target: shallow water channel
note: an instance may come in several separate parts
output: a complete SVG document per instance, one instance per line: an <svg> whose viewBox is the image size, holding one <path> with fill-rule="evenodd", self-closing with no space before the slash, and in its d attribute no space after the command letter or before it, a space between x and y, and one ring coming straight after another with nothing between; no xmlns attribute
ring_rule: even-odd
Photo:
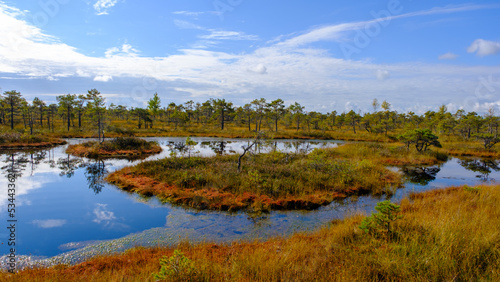
<svg viewBox="0 0 500 282"><path fill-rule="evenodd" d="M9 197L7 190L8 182L8 170L14 168L19 175L16 179L15 212L15 229L16 253L20 267L32 264L75 263L95 255L119 252L135 246L165 246L187 239L193 242L209 241L216 242L262 239L279 235L289 235L297 232L317 229L334 219L339 219L358 212L371 212L378 201L387 199L383 197L364 196L333 203L314 211L272 212L256 219L243 212L234 213L193 210L161 203L153 197L148 199L123 191L102 181L103 175L116 170L142 161L113 160L97 161L65 155L66 145L46 150L30 152L0 152L0 181L0 226L9 226L10 215L8 211ZM404 188L398 189L392 197L392 201L398 201L410 193L456 185L484 183L500 179L500 161L489 160L452 158L441 166L410 168L404 170L407 180ZM241 151L241 146L248 144L249 139L191 138L198 143L193 150L199 155L229 154ZM344 141L318 141L280 140L256 149L263 151L276 149L294 152L341 145ZM161 154L150 157L146 160L168 157L175 143L182 142L186 138L146 138L160 143L164 150ZM9 251L8 240L12 233L4 227L0 229L0 254L3 262ZM88 141L81 139L68 139L70 144Z"/></svg>

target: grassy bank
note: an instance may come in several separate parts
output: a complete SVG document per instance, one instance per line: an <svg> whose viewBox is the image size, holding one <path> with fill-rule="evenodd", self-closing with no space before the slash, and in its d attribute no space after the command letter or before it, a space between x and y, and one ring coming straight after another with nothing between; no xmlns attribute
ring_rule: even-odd
<svg viewBox="0 0 500 282"><path fill-rule="evenodd" d="M306 209L312 209L352 195L367 193L379 194L392 192L394 188L401 184L401 175L386 168L385 165L432 164L438 162L441 155L434 153L421 154L398 147L380 144L358 144L349 144L332 149L317 149L309 154L293 154L277 152L247 156L242 160L242 170L238 171L237 164L238 156L216 156L208 158L193 157L173 158L146 162L114 172L108 176L107 180L125 190L148 196L154 195L165 201L198 209L227 210L231 211L242 210L256 211Z"/></svg>
<svg viewBox="0 0 500 282"><path fill-rule="evenodd" d="M106 136L110 138L135 136L138 137L209 137L232 138L255 138L255 131L229 123L223 131L216 125L205 125L199 124L188 126L182 126L176 127L171 124L167 125L166 123L162 122L155 123L154 128L145 128L137 129L136 121L116 120L109 120L105 128ZM280 126L278 133L267 127L265 129L268 133L270 138L279 139L309 139L332 140L360 141L390 143L397 143L397 137L406 131L402 129L394 129L389 131L387 135L383 133L371 133L364 130L357 130L355 134L352 129L346 126L339 128L335 127L327 130L316 130L312 129L308 130L304 128L297 130L291 127ZM500 145L496 145L489 150L484 149L484 146L474 138L465 139L456 135L442 134L436 133L443 147L440 152L447 154L458 156L492 157L500 158ZM41 129L36 129L40 136L49 136L52 138L97 138L97 133L96 129L87 124L79 128L72 128L68 131L64 125L60 123L56 125L55 130ZM16 132L26 132L19 125ZM5 130L9 130L4 126Z"/></svg>
<svg viewBox="0 0 500 282"><path fill-rule="evenodd" d="M75 266L58 266L46 269L25 270L15 275L0 274L1 281L155 281L151 274L160 271L159 259L164 256L171 257L176 249L186 257L179 272L171 276L171 280L212 281L376 281L384 280L409 281L499 281L500 274L500 185L490 186L450 188L413 195L411 200L404 200L401 204L401 218L392 225L394 237L375 237L364 233L359 226L364 217L360 215L332 223L323 229L312 233L297 234L287 238L275 238L262 242L245 242L229 244L212 244L208 243L197 245L182 243L173 248L155 249L138 248L119 255L99 257Z"/></svg>
<svg viewBox="0 0 500 282"><path fill-rule="evenodd" d="M238 127L232 127L221 130L219 128L211 126L194 126L182 128L176 128L169 126L157 126L153 128L142 129L138 129L122 122L115 122L106 129L106 137L134 136L141 137L184 137L188 136L195 137L210 137L233 138L251 138L255 137L255 131L250 131L246 128ZM361 141L386 142L395 142L397 134L390 134L388 137L383 134L373 134L366 132L353 133L352 130L342 129L330 131L316 130L300 130L288 129L282 128L278 132L270 131L266 131L275 139L309 139L332 140ZM64 138L96 138L97 134L95 130L87 129L81 129L83 130L73 129L69 131L61 130L57 130L54 132L47 132L48 135Z"/></svg>
<svg viewBox="0 0 500 282"><path fill-rule="evenodd" d="M475 141L452 141L448 142L443 142L442 144L443 148L439 150L440 152L451 155L456 156L466 156L488 158L500 158L500 147L497 143L493 148L489 149L485 149L481 142Z"/></svg>
<svg viewBox="0 0 500 282"><path fill-rule="evenodd" d="M128 158L136 158L153 154L159 153L163 150L156 142L150 141L149 142L139 138L131 137L116 137L118 138L109 139L101 143L95 141L91 141L68 146L66 153L81 157L96 158L119 158L123 157Z"/></svg>
<svg viewBox="0 0 500 282"><path fill-rule="evenodd" d="M0 133L0 149L22 149L39 148L43 148L60 145L66 144L66 141L58 138L54 138L38 134L33 135L27 134L23 134L15 132Z"/></svg>

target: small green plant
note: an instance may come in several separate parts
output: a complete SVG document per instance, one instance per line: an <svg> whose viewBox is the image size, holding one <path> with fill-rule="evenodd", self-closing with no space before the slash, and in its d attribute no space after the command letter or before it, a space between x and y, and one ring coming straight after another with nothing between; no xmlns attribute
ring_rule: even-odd
<svg viewBox="0 0 500 282"><path fill-rule="evenodd" d="M400 206L392 203L389 200L380 202L376 205L375 209L379 213L374 213L370 216L365 218L362 222L359 227L362 230L366 233L371 235L378 236L386 232L388 236L392 234L391 225L390 224L403 217L399 215L400 211Z"/></svg>
<svg viewBox="0 0 500 282"><path fill-rule="evenodd" d="M478 193L481 189L478 187L472 187L465 185L464 187L464 191Z"/></svg>
<svg viewBox="0 0 500 282"><path fill-rule="evenodd" d="M260 189L264 187L262 186L265 186L266 182L262 175L256 170L251 170L248 172L247 185L248 185L252 187L256 187Z"/></svg>
<svg viewBox="0 0 500 282"><path fill-rule="evenodd" d="M159 280L163 280L167 279L175 281L191 281L196 280L197 274L193 261L186 257L184 255L181 251L175 249L173 255L170 257L164 257L160 259L160 264L161 268L159 272L152 274L154 278Z"/></svg>

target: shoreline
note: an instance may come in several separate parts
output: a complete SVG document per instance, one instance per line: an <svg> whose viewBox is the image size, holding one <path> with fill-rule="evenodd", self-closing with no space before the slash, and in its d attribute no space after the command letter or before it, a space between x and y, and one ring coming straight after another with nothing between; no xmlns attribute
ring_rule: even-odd
<svg viewBox="0 0 500 282"><path fill-rule="evenodd" d="M49 267L38 266L22 270L15 274L0 272L0 276L4 281L27 280L31 277L38 277L40 281L49 280L81 280L108 281L112 277L119 279L151 280L151 274L159 270L159 258L171 256L176 249L192 260L201 274L214 278L223 273L231 273L247 280L255 276L243 270L252 266L257 267L255 275L266 276L272 273L280 274L280 268L292 268L312 279L316 279L341 275L360 278L379 277L381 272L387 278L405 277L436 278L442 273L452 277L472 278L477 277L485 279L498 277L499 273L490 272L499 262L495 258L494 242L473 241L476 247L469 247L461 244L471 241L465 239L457 241L454 248L450 248L449 236L462 236L459 234L469 234L469 229L460 231L464 225L473 222L482 228L487 224L486 218L494 219L499 210L494 205L499 196L497 184L470 187L465 185L441 188L409 195L400 202L402 218L394 227L400 236L387 242L384 238L373 238L360 232L359 225L365 216L357 214L339 220L335 220L315 231L301 232L288 236L274 236L262 241L254 240L246 240L226 243L181 241L169 247L138 247L112 254L101 254L70 265L57 264ZM447 218L456 218L458 213L466 218L443 226L433 223L440 220L439 214ZM397 267L397 273L386 271L393 260L408 262ZM483 250L477 248L480 244L487 252L484 262L473 259ZM430 265L420 265L418 260L410 259L423 256L430 259ZM327 262L327 268L316 262L312 272L305 270L311 267L308 260ZM469 272L468 268L473 269L480 265L490 267L488 271ZM460 264L449 264L450 260L466 260L467 269L461 268ZM467 257L462 257L455 249L468 248ZM434 258L432 246L441 250L439 257ZM461 233L446 235L445 229L456 230ZM416 249L412 241L426 240L421 242L422 246ZM446 270L436 266L437 261L446 264ZM294 261L283 265L279 261L287 258ZM264 268L259 267L264 261L273 262ZM481 229L478 240L486 230ZM343 261L349 262L345 265L337 264ZM371 265L374 260L378 261L376 265ZM398 252L402 248L408 252Z"/></svg>
<svg viewBox="0 0 500 282"><path fill-rule="evenodd" d="M45 142L31 143L16 143L4 144L0 144L0 150L14 150L35 149L40 149L47 148L64 145L67 144L67 141L60 139L58 140L53 140Z"/></svg>

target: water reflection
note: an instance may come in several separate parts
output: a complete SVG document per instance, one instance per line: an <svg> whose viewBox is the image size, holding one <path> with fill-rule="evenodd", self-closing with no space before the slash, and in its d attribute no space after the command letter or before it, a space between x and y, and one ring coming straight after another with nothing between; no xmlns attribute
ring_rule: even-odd
<svg viewBox="0 0 500 282"><path fill-rule="evenodd" d="M50 219L46 220L33 220L32 223L33 224L38 227L43 229L52 228L61 227L67 223L67 221L65 220L53 219Z"/></svg>
<svg viewBox="0 0 500 282"><path fill-rule="evenodd" d="M85 160L85 159L68 155L61 157L54 161L54 154L49 150L46 151L22 152L13 152L3 155L3 163L7 164L1 167L2 172L8 179L10 174L14 173L17 179L28 173L29 176L33 176L37 169L42 164L47 164L49 168L53 169L57 167L60 176L65 176L68 178L74 177L75 171L81 168L85 168L85 174L88 186L95 194L99 194L104 186L104 177L107 172L105 162L102 160Z"/></svg>
<svg viewBox="0 0 500 282"><path fill-rule="evenodd" d="M27 168L28 158L22 154L18 153L12 153L4 155L4 158L3 162L7 165L2 166L1 169L3 174L9 179L9 175L14 175L16 179L22 176L23 170L24 172ZM33 168L36 166L30 166Z"/></svg>
<svg viewBox="0 0 500 282"><path fill-rule="evenodd" d="M405 176L405 180L409 182L414 184L427 185L436 179L436 175L441 171L440 167L403 167L401 170Z"/></svg>
<svg viewBox="0 0 500 282"><path fill-rule="evenodd" d="M74 174L76 169L80 167L83 163L83 159L81 158L72 157L72 156L68 154L67 157L60 158L57 160L57 164L58 168L62 171L58 174L61 176L66 176L67 178L71 178Z"/></svg>
<svg viewBox="0 0 500 282"><path fill-rule="evenodd" d="M103 160L96 160L96 161L89 163L88 162L85 166L85 173L84 173L87 179L87 183L90 189L92 189L96 195L100 193L102 190L104 186L104 177L107 172L105 164Z"/></svg>
<svg viewBox="0 0 500 282"><path fill-rule="evenodd" d="M285 148L286 149L291 152L293 152L299 154L307 154L312 151L314 147L319 147L320 143L319 142L309 141L302 141L300 142L285 142L283 143Z"/></svg>
<svg viewBox="0 0 500 282"><path fill-rule="evenodd" d="M493 171L497 172L500 171L500 161L492 159L465 159L459 161L459 164L466 169L480 174L476 175L481 181L485 182L490 181L489 176Z"/></svg>
<svg viewBox="0 0 500 282"><path fill-rule="evenodd" d="M134 194L126 193L102 181L107 172L142 162L110 159L106 161L72 157L64 153L66 146L61 146L46 151L8 153L0 155L0 166L4 175L12 167L20 177L15 181L19 188L16 199L23 214L18 235L22 243L19 247L19 254L55 256L65 250L76 249L74 253L60 255L72 261L87 256L121 250L134 246L153 246L174 243L187 237L194 242L206 240L240 240L292 234L298 231L313 230L336 218L342 218L357 211L371 212L380 198L365 196L332 204L311 212L272 212L261 217L253 217L243 213L232 214L215 212L202 212L162 203L153 197L147 201ZM476 185L479 181L475 174L481 174L481 180L500 176L499 162L488 160L465 160L452 159L440 166L404 168L409 184L406 189L399 189L391 200L398 201L410 191L421 191L456 185ZM241 153L241 147L253 141L215 138L192 138L196 143L191 152L200 151L199 156L208 156ZM317 142L289 140L272 140L252 149L254 153L277 150L289 153L306 153L315 148L334 147L340 142ZM151 160L168 157L171 148L179 154L185 154L186 138L147 138L161 143L164 150L161 154L147 157ZM0 193L1 205L7 202L6 193ZM5 187L7 177L0 177L0 186ZM99 241L117 238L123 239L109 241ZM0 255L5 252L0 244ZM0 229L0 240L4 233ZM82 140L69 140L74 143ZM0 219L6 216L2 213Z"/></svg>
<svg viewBox="0 0 500 282"><path fill-rule="evenodd" d="M226 149L227 145L231 143L230 141L203 141L205 142L201 142L201 147L204 148L209 148L213 151L215 155L223 155L226 153ZM234 150L231 151L234 152Z"/></svg>
<svg viewBox="0 0 500 282"><path fill-rule="evenodd" d="M96 207L93 212L94 212L95 218L93 221L99 224L103 223L107 225L109 225L112 221L116 219L116 217L113 212L109 211L106 204L102 204L98 203L97 205L96 203Z"/></svg>

